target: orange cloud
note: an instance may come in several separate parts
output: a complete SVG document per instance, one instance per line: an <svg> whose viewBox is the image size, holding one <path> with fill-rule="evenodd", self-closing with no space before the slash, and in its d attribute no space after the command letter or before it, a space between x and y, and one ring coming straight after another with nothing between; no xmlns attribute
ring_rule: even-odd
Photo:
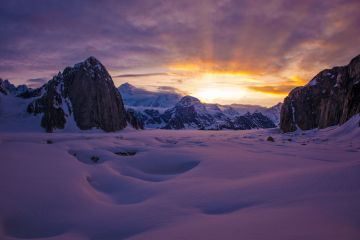
<svg viewBox="0 0 360 240"><path fill-rule="evenodd" d="M297 87L295 86L300 86L305 85L308 81L298 76L295 75L289 78L289 82L288 85L291 85Z"/></svg>
<svg viewBox="0 0 360 240"><path fill-rule="evenodd" d="M245 77L261 75L259 73L243 69L240 68L236 62L229 62L220 64L211 61L199 60L196 60L183 63L175 63L167 65L167 68L171 71L187 72L191 72L195 74L199 74L204 75L204 74L218 76L240 76Z"/></svg>
<svg viewBox="0 0 360 240"><path fill-rule="evenodd" d="M258 92L274 95L285 96L296 86L290 85L284 85L282 86L252 86L246 87L249 89Z"/></svg>
<svg viewBox="0 0 360 240"><path fill-rule="evenodd" d="M247 87L249 89L258 92L274 95L284 96L288 95L289 92L296 87L305 85L307 82L306 80L298 76L291 76L287 82L282 82L278 83L275 85L255 86L251 86Z"/></svg>

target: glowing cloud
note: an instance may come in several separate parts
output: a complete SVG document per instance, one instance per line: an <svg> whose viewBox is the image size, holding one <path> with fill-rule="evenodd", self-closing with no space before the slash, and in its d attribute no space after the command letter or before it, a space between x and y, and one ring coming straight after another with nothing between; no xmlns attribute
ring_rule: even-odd
<svg viewBox="0 0 360 240"><path fill-rule="evenodd" d="M303 85L322 69L334 66L347 64L348 60L360 53L360 16L358 12L360 1L356 0L299 1L279 0L268 2L249 0L192 0L170 1L153 0L93 1L78 0L48 1L44 0L32 1L14 1L2 1L0 12L0 77L9 79L17 84L25 83L29 79L45 78L49 79L59 71L92 55L96 56L107 68L114 79L116 85L126 82L154 91L158 86L168 86L199 96L204 100L225 103L236 103L270 105L282 100L286 93L294 87Z"/></svg>

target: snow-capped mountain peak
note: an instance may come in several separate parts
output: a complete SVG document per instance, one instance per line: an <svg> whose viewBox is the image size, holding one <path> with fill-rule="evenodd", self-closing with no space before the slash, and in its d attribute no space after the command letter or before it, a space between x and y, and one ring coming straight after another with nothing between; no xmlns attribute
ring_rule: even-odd
<svg viewBox="0 0 360 240"><path fill-rule="evenodd" d="M131 108L136 107L141 107L164 108L168 108L172 107L181 99L182 95L178 93L174 92L166 91L158 91L158 92L146 90L147 89L139 88L134 86L129 83L123 83L118 89L122 96L125 104L126 105Z"/></svg>
<svg viewBox="0 0 360 240"><path fill-rule="evenodd" d="M16 86L10 82L10 81L6 79L4 80L0 78L0 93L7 95L10 94L16 96L21 94L29 90L29 88L25 85L20 85Z"/></svg>
<svg viewBox="0 0 360 240"><path fill-rule="evenodd" d="M195 105L201 105L201 104L200 100L194 97L190 96L186 96L182 98L176 105L177 106L187 107Z"/></svg>
<svg viewBox="0 0 360 240"><path fill-rule="evenodd" d="M129 94L134 94L134 91L136 91L136 87L127 82L123 84L118 88L120 92L123 92Z"/></svg>

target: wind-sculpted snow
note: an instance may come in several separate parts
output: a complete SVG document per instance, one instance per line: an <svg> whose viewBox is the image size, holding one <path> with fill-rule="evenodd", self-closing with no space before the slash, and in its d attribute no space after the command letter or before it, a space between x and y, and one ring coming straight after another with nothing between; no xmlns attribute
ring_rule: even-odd
<svg viewBox="0 0 360 240"><path fill-rule="evenodd" d="M138 131L127 129L119 133L80 132L76 133L0 133L0 239L207 239L308 239L312 240L339 239L360 240L360 137L359 116L355 116L342 126L304 132L300 131L281 135L278 129L267 129L238 131L150 130ZM266 141L271 135L275 142Z"/></svg>

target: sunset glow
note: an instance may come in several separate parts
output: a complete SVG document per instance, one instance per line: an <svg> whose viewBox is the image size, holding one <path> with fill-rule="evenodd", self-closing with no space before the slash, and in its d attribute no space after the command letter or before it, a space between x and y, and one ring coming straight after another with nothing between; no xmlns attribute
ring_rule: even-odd
<svg viewBox="0 0 360 240"><path fill-rule="evenodd" d="M207 102L254 104L269 106L280 101L295 87L304 85L321 70L333 66L347 64L348 59L360 52L359 1L352 0L340 1L291 1L283 0L266 2L247 0L241 1L223 0L219 1L207 0L193 1L184 0L180 1L121 1L117 3L95 2L84 4L80 1L72 3L70 9L66 2L59 1L53 4L29 3L19 6L11 1L4 2L1 7L0 36L0 77L10 80L16 84L25 83L36 88L50 79L62 69L90 56L96 56L107 68L117 86L126 82L150 90L166 87L170 87L176 91L187 94L192 94ZM17 16L12 19L6 16ZM41 7L46 5L46 11Z"/></svg>
<svg viewBox="0 0 360 240"><path fill-rule="evenodd" d="M183 240L360 240L360 0L1 0L0 13L0 240L46 239L50 240Z"/></svg>

